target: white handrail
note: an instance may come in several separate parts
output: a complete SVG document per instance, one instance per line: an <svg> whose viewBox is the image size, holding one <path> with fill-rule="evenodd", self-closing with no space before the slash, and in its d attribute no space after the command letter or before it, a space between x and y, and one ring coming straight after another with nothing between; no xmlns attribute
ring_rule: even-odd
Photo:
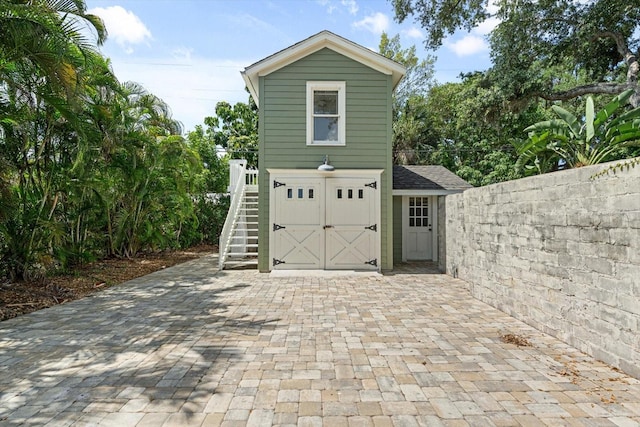
<svg viewBox="0 0 640 427"><path fill-rule="evenodd" d="M229 162L229 177L230 177L228 189L227 191L231 193L235 188L237 181L243 177L242 172L246 168L247 160L243 159L230 159Z"/></svg>
<svg viewBox="0 0 640 427"><path fill-rule="evenodd" d="M239 210L246 186L245 171L246 173L246 162L241 165L237 178L238 178L231 194L231 203L219 240L219 269L222 270L229 250L229 246L234 224L238 215Z"/></svg>

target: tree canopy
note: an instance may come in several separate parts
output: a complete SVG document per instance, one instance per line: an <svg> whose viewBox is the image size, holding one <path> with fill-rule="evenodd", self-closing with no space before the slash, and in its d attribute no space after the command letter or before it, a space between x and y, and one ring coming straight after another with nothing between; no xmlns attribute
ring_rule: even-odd
<svg viewBox="0 0 640 427"><path fill-rule="evenodd" d="M640 0L520 0L516 2L509 0L392 0L397 20L401 22L412 16L428 32L424 44L429 48L439 48L445 37L460 29L470 30L489 18L498 19L498 24L489 36L496 83L501 85L510 97L519 99L539 97L548 100L566 100L589 94L618 94L630 88L635 92L629 99L633 106L640 105L638 50L640 46ZM572 77L559 79L556 72L559 67Z"/></svg>
<svg viewBox="0 0 640 427"><path fill-rule="evenodd" d="M258 110L256 104L250 96L248 103L237 102L234 106L225 101L217 102L215 109L215 115L207 117L203 120L208 127L207 132L211 137L213 142L218 146L224 149L230 158L239 159L246 159L249 167L257 167L258 157Z"/></svg>
<svg viewBox="0 0 640 427"><path fill-rule="evenodd" d="M424 105L427 94L434 85L434 66L435 58L429 56L425 59L418 59L415 46L403 48L400 43L400 36L396 35L390 38L383 31L379 45L379 53L405 66L406 73L393 94L393 159L396 164L416 163L418 152L424 144L424 134L426 130L424 118Z"/></svg>
<svg viewBox="0 0 640 427"><path fill-rule="evenodd" d="M50 271L104 256L132 256L141 251L177 247L198 242L207 235L212 241L216 236L201 230L194 200L195 195L209 191L200 156L203 147L182 138L182 125L173 119L168 105L136 83L119 81L111 70L109 61L98 52L97 46L106 36L102 20L86 13L85 0L0 0L0 281L9 278L41 279ZM92 31L96 38L87 37Z"/></svg>

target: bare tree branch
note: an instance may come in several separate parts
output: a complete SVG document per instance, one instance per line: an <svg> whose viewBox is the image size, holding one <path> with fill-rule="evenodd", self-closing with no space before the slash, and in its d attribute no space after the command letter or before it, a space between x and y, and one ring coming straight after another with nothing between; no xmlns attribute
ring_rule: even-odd
<svg viewBox="0 0 640 427"><path fill-rule="evenodd" d="M604 83L596 83L579 86L565 91L548 93L536 93L535 95L543 99L551 101L562 101L571 99L588 94L609 94L616 95L628 89L637 89L634 85L627 83Z"/></svg>

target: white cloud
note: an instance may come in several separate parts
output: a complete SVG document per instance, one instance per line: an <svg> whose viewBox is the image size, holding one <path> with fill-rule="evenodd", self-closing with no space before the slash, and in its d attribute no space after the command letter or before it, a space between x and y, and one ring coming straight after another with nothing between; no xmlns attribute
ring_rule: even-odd
<svg viewBox="0 0 640 427"><path fill-rule="evenodd" d="M328 14L331 14L338 9L340 5L346 9L349 14L354 15L358 12L359 8L356 0L341 0L334 2L330 0L315 0L320 6L325 7Z"/></svg>
<svg viewBox="0 0 640 427"><path fill-rule="evenodd" d="M472 35L468 35L457 41L452 43L450 42L446 43L446 46L455 53L458 57L473 55L482 52L487 51L489 48L487 43L484 38Z"/></svg>
<svg viewBox="0 0 640 427"><path fill-rule="evenodd" d="M481 23L472 29L471 33L460 39L454 42L448 41L445 42L445 46L454 52L458 57L475 55L475 54L487 52L489 49L486 36L500 24L501 20L494 16L492 16ZM497 0L490 0L487 6L487 11L491 14L497 13L498 9Z"/></svg>
<svg viewBox="0 0 640 427"><path fill-rule="evenodd" d="M109 35L109 39L113 40L124 49L128 53L133 53L133 45L149 42L152 38L152 34L142 21L133 12L125 10L122 6L112 6L105 8L95 8L88 10L88 13L96 15L103 19Z"/></svg>
<svg viewBox="0 0 640 427"><path fill-rule="evenodd" d="M490 33L501 21L500 19L493 17L487 19L481 23L476 27L473 30L474 33L482 35L486 35Z"/></svg>
<svg viewBox="0 0 640 427"><path fill-rule="evenodd" d="M347 9L350 14L354 15L358 12L359 8L357 3L356 0L341 0L341 4L347 8Z"/></svg>
<svg viewBox="0 0 640 427"><path fill-rule="evenodd" d="M413 27L409 29L402 32L407 36L407 37L416 39L420 39L424 38L424 36L421 30L415 27Z"/></svg>
<svg viewBox="0 0 640 427"><path fill-rule="evenodd" d="M499 10L500 8L499 1L497 0L490 0L487 5L486 8L487 12L491 14L492 15L496 14Z"/></svg>
<svg viewBox="0 0 640 427"><path fill-rule="evenodd" d="M380 12L375 13L375 14L367 16L361 20L353 23L353 27L360 29L364 29L378 35L388 30L389 24L389 18L384 14Z"/></svg>

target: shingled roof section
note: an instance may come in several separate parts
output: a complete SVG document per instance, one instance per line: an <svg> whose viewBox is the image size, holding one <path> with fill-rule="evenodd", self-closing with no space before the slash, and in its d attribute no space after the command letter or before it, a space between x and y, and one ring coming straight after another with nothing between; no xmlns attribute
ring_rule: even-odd
<svg viewBox="0 0 640 427"><path fill-rule="evenodd" d="M473 186L444 167L443 166L431 165L418 166L412 165L406 165L404 166L393 166L393 189L402 190L431 190L462 191L473 187Z"/></svg>

